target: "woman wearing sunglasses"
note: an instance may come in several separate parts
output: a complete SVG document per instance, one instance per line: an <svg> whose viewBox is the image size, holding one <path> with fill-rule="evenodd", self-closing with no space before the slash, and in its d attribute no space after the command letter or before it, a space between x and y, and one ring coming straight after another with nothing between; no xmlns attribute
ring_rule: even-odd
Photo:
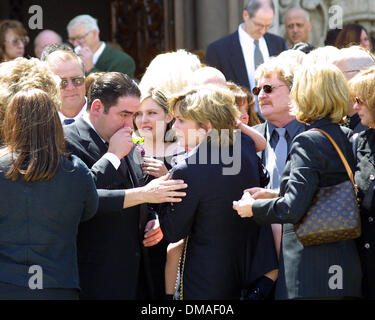
<svg viewBox="0 0 375 320"><path fill-rule="evenodd" d="M361 268L357 249L354 240L340 241L311 246L302 246L294 230L294 224L299 223L311 205L318 188L330 186L349 180L348 174L337 152L329 140L320 132L307 130L294 138L281 179L279 195L259 188L253 188L245 190L247 197L234 204L234 208L242 218L251 217L260 225L276 223L283 224L282 241L280 255L280 269L275 294L276 299L340 299L361 297ZM319 128L328 133L335 141L353 169L355 162L350 141L351 130L340 126L347 113L349 94L347 82L341 71L332 64L316 64L302 67L295 75L291 93L292 103L296 109L296 119L307 124L311 128Z"/></svg>
<svg viewBox="0 0 375 320"><path fill-rule="evenodd" d="M365 131L360 132L357 138L354 139L356 148L357 167L355 175L355 181L359 190L360 207L362 230L361 236L357 241L358 248L362 263L363 279L362 283L363 287L364 297L370 299L375 299L375 275L373 271L375 270L375 178L375 93L374 89L375 85L375 67L372 67L359 73L349 81L350 90L355 102L353 108L358 114L361 120L362 124L370 128Z"/></svg>
<svg viewBox="0 0 375 320"><path fill-rule="evenodd" d="M253 141L248 137L240 134L234 139L235 125L240 113L235 104L234 94L228 89L212 85L204 85L173 96L170 102L170 109L175 117L174 127L180 146L190 151L184 160L179 161L171 170L172 177L186 178L188 186L186 197L182 202L161 207L160 222L165 238L172 243L185 238L178 281L179 299L240 299L242 289L249 288L255 279L260 279L262 294L267 295L277 276L277 258L273 242L272 232L269 227L261 228L251 219L241 220L232 209L232 200L242 195L242 188L249 183L256 187L260 184L258 169L257 158ZM257 259L259 253L266 259ZM261 247L256 251L259 242Z"/></svg>
<svg viewBox="0 0 375 320"><path fill-rule="evenodd" d="M29 37L27 36L27 32L21 22L14 20L4 20L0 22L0 62L12 60L18 57L23 57L25 53L25 48L29 41Z"/></svg>

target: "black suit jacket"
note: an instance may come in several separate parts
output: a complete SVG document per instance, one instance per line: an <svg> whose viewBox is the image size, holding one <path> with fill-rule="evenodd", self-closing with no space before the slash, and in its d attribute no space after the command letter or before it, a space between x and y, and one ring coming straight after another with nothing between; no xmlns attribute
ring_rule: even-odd
<svg viewBox="0 0 375 320"><path fill-rule="evenodd" d="M205 63L220 70L225 76L228 81L232 81L240 85L251 89L247 73L245 62L239 39L238 29L237 31L229 35L210 44L207 49L205 57ZM276 56L286 49L286 45L284 39L278 36L268 33L267 32L264 36L269 52L269 56Z"/></svg>
<svg viewBox="0 0 375 320"><path fill-rule="evenodd" d="M363 282L364 298L375 299L375 276L374 272L375 268L375 187L374 183L375 171L375 130L370 128L359 133L356 152L357 166L355 176L355 181L359 190L358 196L360 200L361 217L362 235L356 240L361 260L363 273L364 275L362 284Z"/></svg>
<svg viewBox="0 0 375 320"><path fill-rule="evenodd" d="M249 286L253 280L267 272L277 268L277 263L272 232L269 226L261 228L251 219L241 219L232 207L232 202L241 198L244 188L259 186L259 180L257 160L253 141L248 136L242 136L241 152L235 152L235 160L229 167L236 161L240 169L239 173L223 174L224 162L222 158L218 159L220 152L219 148L203 141L185 160L178 163L172 170L172 178L183 179L188 185L187 194L180 203L174 203L162 208L160 215L160 223L165 236L172 243L188 236L186 258L183 276L183 297L188 300L195 299L239 299L241 291ZM200 159L208 159L203 164L199 164Z"/></svg>
<svg viewBox="0 0 375 320"><path fill-rule="evenodd" d="M280 183L280 198L256 200L253 206L254 220L259 224L282 223L283 229L280 258L280 269L275 294L277 299L309 298L346 296L357 297L361 295L361 268L358 254L354 240L350 240L313 246L304 247L298 239L294 230L293 224L299 222L307 211L318 188L335 185L349 179L343 164L331 143L322 133L313 131L305 131L294 139ZM320 128L330 134L340 148L353 170L355 166L351 143L349 141L351 130L332 123L328 120L323 118L314 122L310 127ZM331 289L329 285L330 278L334 275L330 269L333 266L340 266L342 273L342 289Z"/></svg>
<svg viewBox="0 0 375 320"><path fill-rule="evenodd" d="M125 162L117 171L108 160L101 158L107 152L107 147L98 135L83 118L79 118L76 122L64 128L69 151L81 158L91 170L99 195L99 208L96 216L91 220L80 225L78 236L78 258L81 286L82 290L81 299L137 299L137 290L141 290L149 298L152 292L148 265L147 249L142 246L145 225L148 219L148 209L145 204L123 209L125 189L143 185L143 174L139 165L135 163L133 156L134 149L124 158ZM148 285L139 289L139 283Z"/></svg>

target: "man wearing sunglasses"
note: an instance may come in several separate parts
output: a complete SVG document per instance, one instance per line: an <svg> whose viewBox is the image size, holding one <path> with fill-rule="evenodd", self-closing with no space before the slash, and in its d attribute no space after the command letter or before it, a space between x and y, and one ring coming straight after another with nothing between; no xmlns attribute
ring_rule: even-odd
<svg viewBox="0 0 375 320"><path fill-rule="evenodd" d="M339 54L333 58L333 62L343 73L348 80L349 80L362 70L375 65L375 61L367 51L358 46L352 46L352 47L340 49ZM358 133L369 128L362 124L356 110L353 109L354 101L349 103L348 110L348 126L352 129L354 133Z"/></svg>
<svg viewBox="0 0 375 320"><path fill-rule="evenodd" d="M266 32L271 27L275 12L272 0L248 0L245 5L243 12L243 18L244 22L239 26L237 31L227 36L212 43L208 46L205 58L205 63L218 69L223 73L228 81L232 81L251 90L256 84L254 76L254 72L258 65L265 61L271 56L275 56L286 49L286 44L283 38Z"/></svg>
<svg viewBox="0 0 375 320"><path fill-rule="evenodd" d="M270 175L270 181L267 189L279 189L280 182L280 178L283 172L289 150L293 139L300 133L306 130L306 126L296 120L295 116L291 107L290 92L293 82L293 78L294 72L298 66L297 63L293 66L293 61L287 62L285 57L273 57L259 67L255 74L258 85L252 89L253 94L258 97L259 106L262 115L266 120L265 122L253 127L257 130L264 136L267 142L266 148L258 154L261 158L263 163ZM281 225L277 224L271 224L272 228L277 252L279 254L281 238Z"/></svg>
<svg viewBox="0 0 375 320"><path fill-rule="evenodd" d="M63 50L57 50L46 56L46 61L53 73L55 73L60 79L61 108L59 114L62 124L68 125L76 120L84 113L86 105L85 75L83 62L73 51Z"/></svg>
<svg viewBox="0 0 375 320"><path fill-rule="evenodd" d="M135 67L135 63L132 57L126 53L118 50L112 49L109 45L104 42L100 41L99 34L100 31L96 19L95 19L89 15L79 15L70 21L67 26L67 30L69 38L69 42L75 47L75 51L81 58L85 66L85 70L86 74L102 71L115 71L124 73L132 77L134 76Z"/></svg>

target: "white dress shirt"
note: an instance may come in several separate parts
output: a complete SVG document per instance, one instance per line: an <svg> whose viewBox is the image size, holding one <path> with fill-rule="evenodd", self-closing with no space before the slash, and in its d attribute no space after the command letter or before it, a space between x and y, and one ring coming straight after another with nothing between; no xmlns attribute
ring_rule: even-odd
<svg viewBox="0 0 375 320"><path fill-rule="evenodd" d="M254 76L254 50L255 52L254 39L243 29L244 23L240 24L238 29L240 45L241 45L242 51L244 58L250 85L250 90L256 86L256 82ZM262 36L259 40L259 47L263 56L264 62L269 58L269 53L265 39Z"/></svg>
<svg viewBox="0 0 375 320"><path fill-rule="evenodd" d="M104 50L106 45L105 42L101 42L101 44L97 51L93 54L93 63L95 66L100 56Z"/></svg>
<svg viewBox="0 0 375 320"><path fill-rule="evenodd" d="M62 124L64 124L64 120L67 119L72 119L76 120L84 114L86 110L87 106L87 99L85 96L85 103L84 105L78 114L73 118L66 117L60 110L58 113Z"/></svg>

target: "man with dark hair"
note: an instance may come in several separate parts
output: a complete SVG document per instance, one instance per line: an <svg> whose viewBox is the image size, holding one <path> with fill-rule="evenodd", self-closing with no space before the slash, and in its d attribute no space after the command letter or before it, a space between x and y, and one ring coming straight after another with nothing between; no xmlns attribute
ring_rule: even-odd
<svg viewBox="0 0 375 320"><path fill-rule="evenodd" d="M243 15L244 22L239 27L237 31L227 36L212 43L208 46L205 58L205 63L218 69L223 73L228 81L232 81L251 90L256 84L254 73L257 67L271 56L276 56L287 48L283 38L266 32L271 26L274 16L274 6L272 0L248 0L244 6Z"/></svg>
<svg viewBox="0 0 375 320"><path fill-rule="evenodd" d="M126 75L118 72L109 72L95 80L90 88L88 96L88 109L81 118L64 128L69 150L82 159L91 170L99 195L99 208L95 217L89 221L80 224L78 236L78 260L82 292L81 299L148 299L153 298L152 280L150 274L147 247L156 245L163 237L158 221L145 203L179 202L186 193L175 191L186 187L182 180L168 180L168 175L154 180L145 186L143 182L143 174L140 164L140 156L135 149L132 140L133 117L140 107L140 92L135 82Z"/></svg>

